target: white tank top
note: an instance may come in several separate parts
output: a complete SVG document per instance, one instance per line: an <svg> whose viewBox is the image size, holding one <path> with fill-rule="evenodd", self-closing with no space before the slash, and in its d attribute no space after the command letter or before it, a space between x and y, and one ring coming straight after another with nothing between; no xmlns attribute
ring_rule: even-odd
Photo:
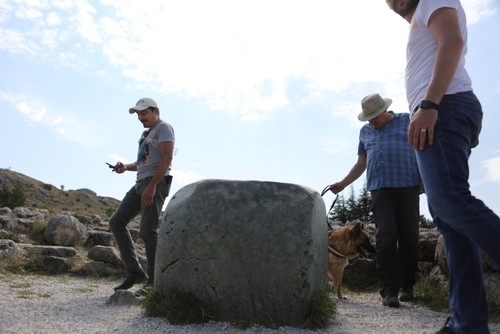
<svg viewBox="0 0 500 334"><path fill-rule="evenodd" d="M410 114L416 108L425 97L428 85L431 79L437 48L437 44L431 32L428 27L428 23L432 13L438 9L444 7L457 9L460 27L465 44L456 72L445 94L451 94L468 91L472 90L472 84L469 76L465 69L465 55L467 51L467 36L466 19L464 11L459 0L420 0L411 21L407 49L407 64L405 78L406 91Z"/></svg>

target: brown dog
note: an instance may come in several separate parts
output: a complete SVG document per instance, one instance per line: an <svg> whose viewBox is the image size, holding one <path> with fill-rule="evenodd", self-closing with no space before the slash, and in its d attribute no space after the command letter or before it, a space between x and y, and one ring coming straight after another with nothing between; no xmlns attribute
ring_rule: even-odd
<svg viewBox="0 0 500 334"><path fill-rule="evenodd" d="M360 223L356 223L355 225L348 226L329 232L328 239L328 277L333 281L332 290L335 290L339 299L343 299L341 288L342 281L344 270L349 261L358 257L365 251L373 253L376 251L370 242L368 234Z"/></svg>

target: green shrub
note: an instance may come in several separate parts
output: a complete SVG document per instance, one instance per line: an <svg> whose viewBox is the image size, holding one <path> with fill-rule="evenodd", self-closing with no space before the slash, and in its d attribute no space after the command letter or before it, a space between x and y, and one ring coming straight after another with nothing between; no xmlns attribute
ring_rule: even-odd
<svg viewBox="0 0 500 334"><path fill-rule="evenodd" d="M180 325L194 323L198 324L205 323L215 318L209 307L203 306L202 303L190 294L179 292L172 294L167 297L162 296L152 290L146 295L143 301L143 306L146 316L159 317L166 317L171 324Z"/></svg>
<svg viewBox="0 0 500 334"><path fill-rule="evenodd" d="M423 305L434 311L441 312L447 312L449 307L448 303L449 297L448 291L442 287L435 287L428 284L423 280L418 280L414 287L414 291L415 297L414 303L418 304Z"/></svg>
<svg viewBox="0 0 500 334"><path fill-rule="evenodd" d="M311 329L324 329L329 325L333 315L337 313L336 302L331 292L326 290L316 294L311 301L308 308L306 315L307 320L303 327Z"/></svg>
<svg viewBox="0 0 500 334"><path fill-rule="evenodd" d="M33 224L30 229L30 235L32 239L33 240L40 244L44 244L43 236L48 224L48 222L44 220L45 221L40 221Z"/></svg>
<svg viewBox="0 0 500 334"><path fill-rule="evenodd" d="M3 186L0 190L0 207L8 207L13 210L15 207L20 207L24 206L26 199L24 188L20 185L17 185L13 187Z"/></svg>
<svg viewBox="0 0 500 334"><path fill-rule="evenodd" d="M113 207L108 207L106 210L106 215L109 217L111 217L114 213L116 209Z"/></svg>

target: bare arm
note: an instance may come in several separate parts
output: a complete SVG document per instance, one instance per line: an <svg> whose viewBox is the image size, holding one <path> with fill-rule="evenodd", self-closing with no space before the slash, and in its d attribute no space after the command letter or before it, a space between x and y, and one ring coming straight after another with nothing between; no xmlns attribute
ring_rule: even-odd
<svg viewBox="0 0 500 334"><path fill-rule="evenodd" d="M340 192L347 186L359 178L363 174L366 169L367 164L366 161L366 155L358 155L358 159L346 176L345 175L344 179L331 185L329 190L336 194Z"/></svg>
<svg viewBox="0 0 500 334"><path fill-rule="evenodd" d="M137 166L136 162L132 163L124 164L121 162L117 162L113 170L114 171L119 174L123 173L126 171L137 171Z"/></svg>
<svg viewBox="0 0 500 334"><path fill-rule="evenodd" d="M435 11L432 15L429 21L429 28L437 42L438 47L431 80L430 80L424 100L430 100L439 104L442 98L450 84L456 71L465 44L461 34L457 12L454 8L442 8ZM424 149L427 134L429 145L433 145L434 129L438 115L438 111L433 109L419 109L412 117L408 131L408 139L410 144L416 149ZM427 133L419 131L422 129L427 129Z"/></svg>
<svg viewBox="0 0 500 334"><path fill-rule="evenodd" d="M141 196L141 200L142 204L147 205L152 205L154 196L156 192L156 188L158 184L162 179L171 165L173 157L174 146L174 142L160 142L158 146L160 157L160 162L156 170L155 174L148 185L145 189Z"/></svg>

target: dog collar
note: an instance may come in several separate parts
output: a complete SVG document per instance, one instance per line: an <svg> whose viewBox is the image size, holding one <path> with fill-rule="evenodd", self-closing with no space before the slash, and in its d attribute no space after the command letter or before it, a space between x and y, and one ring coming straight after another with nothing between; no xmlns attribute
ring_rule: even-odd
<svg viewBox="0 0 500 334"><path fill-rule="evenodd" d="M345 258L345 257L341 252L337 250L332 246L329 245L328 248L328 252L333 255L339 258Z"/></svg>

